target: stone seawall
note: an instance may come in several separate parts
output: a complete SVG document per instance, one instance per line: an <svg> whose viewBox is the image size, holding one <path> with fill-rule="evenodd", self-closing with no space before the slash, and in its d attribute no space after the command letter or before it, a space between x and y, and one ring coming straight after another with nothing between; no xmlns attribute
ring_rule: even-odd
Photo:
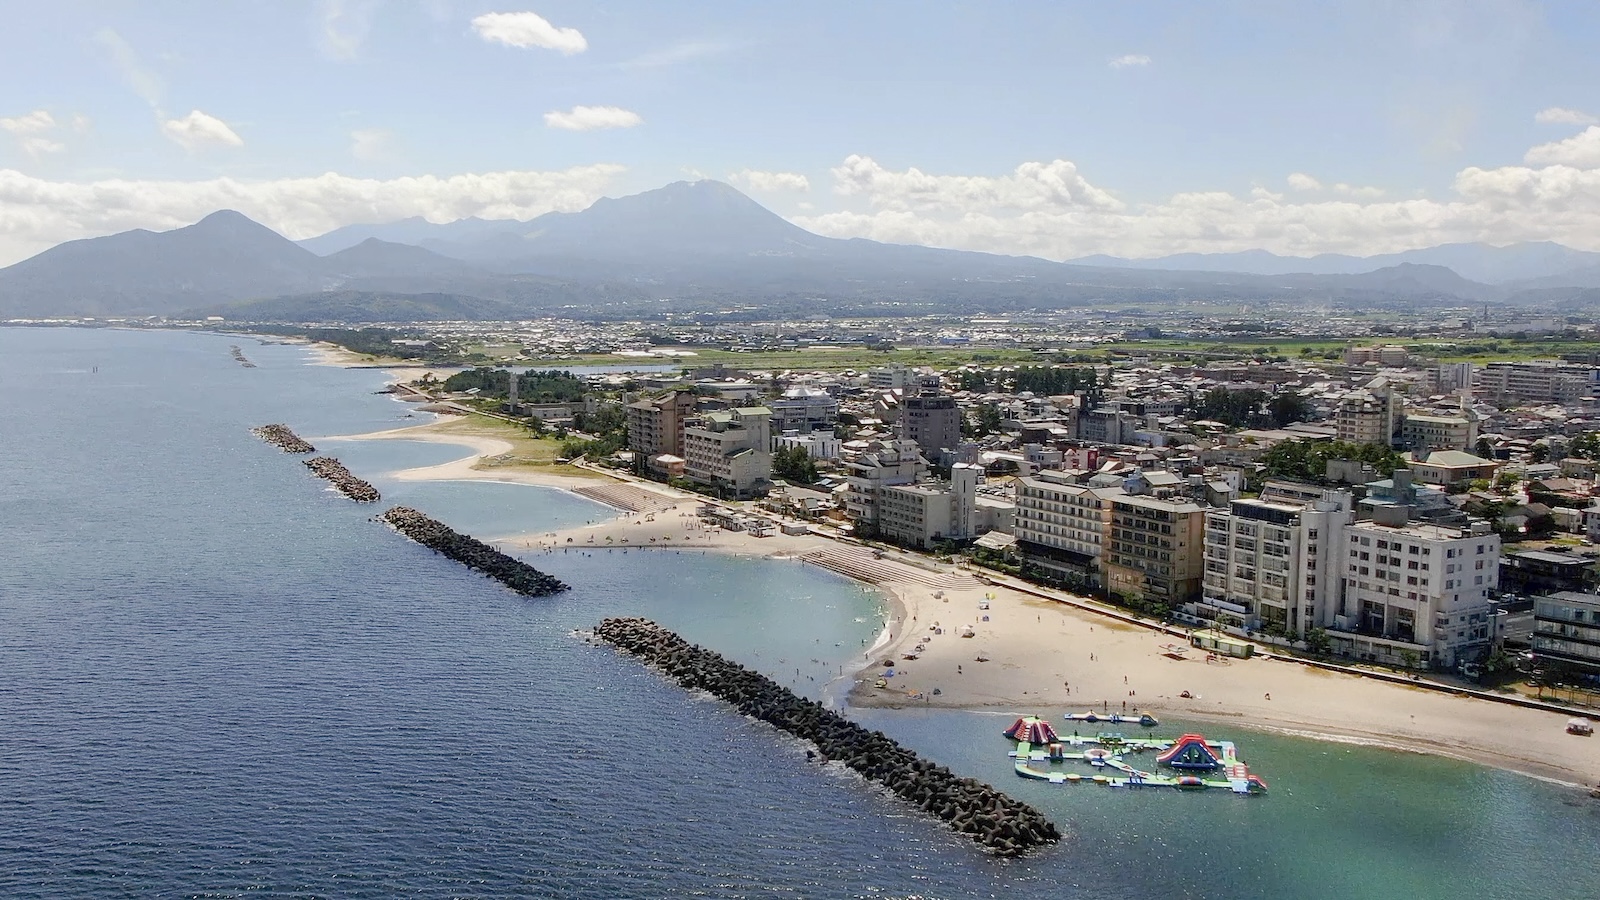
<svg viewBox="0 0 1600 900"><path fill-rule="evenodd" d="M268 443L278 447L286 452L295 453L310 453L315 452L315 447L295 434L286 424L269 424L253 428L252 433Z"/></svg>
<svg viewBox="0 0 1600 900"><path fill-rule="evenodd" d="M331 482L334 487L350 499L359 502L375 502L381 499L379 491L368 482L353 475L338 459L329 457L317 457L303 462L314 474Z"/></svg>
<svg viewBox="0 0 1600 900"><path fill-rule="evenodd" d="M959 778L948 769L924 759L880 732L867 730L816 702L801 697L760 674L694 644L648 620L637 618L610 618L594 629L597 638L638 658L692 690L704 690L733 705L740 712L766 722L815 745L824 760L834 759L937 817L996 856L1017 857L1038 846L1060 841L1060 831L1040 811L972 778Z"/></svg>
<svg viewBox="0 0 1600 900"><path fill-rule="evenodd" d="M396 506L382 514L381 519L410 539L501 582L514 591L525 596L536 597L548 596L568 590L569 586L554 577L541 572L529 565L469 536L460 533L414 509Z"/></svg>

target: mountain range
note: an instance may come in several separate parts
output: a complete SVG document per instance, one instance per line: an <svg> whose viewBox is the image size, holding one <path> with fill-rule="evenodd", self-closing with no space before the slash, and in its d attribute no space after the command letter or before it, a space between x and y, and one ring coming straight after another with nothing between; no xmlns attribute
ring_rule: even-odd
<svg viewBox="0 0 1600 900"><path fill-rule="evenodd" d="M1451 245L1378 257L1281 257L1261 251L1134 260L1093 257L1067 262L818 236L792 224L725 183L681 182L629 197L601 199L582 212L552 212L527 221L465 219L443 225L412 219L377 225L354 225L296 243L235 211L218 211L187 227L158 233L141 230L65 243L0 271L0 318L213 315L256 321L397 321L443 319L501 319L550 314L603 318L654 313L741 310L755 318L791 315L997 311L1136 303L1169 306L1201 300L1291 300L1359 306L1404 306L1499 302L1547 307L1594 303L1600 286L1600 256L1553 244Z"/></svg>

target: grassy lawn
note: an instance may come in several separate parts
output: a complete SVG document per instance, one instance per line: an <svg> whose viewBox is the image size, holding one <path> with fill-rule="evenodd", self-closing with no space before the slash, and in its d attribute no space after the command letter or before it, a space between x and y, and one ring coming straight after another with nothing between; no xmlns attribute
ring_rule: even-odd
<svg viewBox="0 0 1600 900"><path fill-rule="evenodd" d="M507 453L481 460L475 467L481 469L502 469L531 468L550 474L605 480L602 476L586 469L556 462L560 456L561 442L552 438L536 436L526 428L487 416L474 414L452 418L433 429L438 433L488 437L506 441L513 446Z"/></svg>

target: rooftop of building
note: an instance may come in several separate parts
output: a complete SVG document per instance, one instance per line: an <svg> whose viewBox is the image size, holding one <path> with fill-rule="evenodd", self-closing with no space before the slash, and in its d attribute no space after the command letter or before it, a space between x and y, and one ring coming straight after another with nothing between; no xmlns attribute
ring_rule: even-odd
<svg viewBox="0 0 1600 900"><path fill-rule="evenodd" d="M1115 504L1176 513L1184 513L1201 512L1205 508L1191 500L1181 497L1166 498L1144 495L1122 495L1114 498Z"/></svg>
<svg viewBox="0 0 1600 900"><path fill-rule="evenodd" d="M1451 450L1440 450L1429 453L1423 458L1419 460L1414 458L1414 454L1408 454L1407 459L1411 464L1442 468L1472 468L1495 464L1494 461L1484 459L1467 452Z"/></svg>
<svg viewBox="0 0 1600 900"><path fill-rule="evenodd" d="M1363 521L1352 524L1349 529L1381 535L1400 535L1425 540L1453 540L1480 537L1491 537L1493 534L1475 535L1469 530L1425 523L1410 523L1399 526L1384 525L1374 521Z"/></svg>

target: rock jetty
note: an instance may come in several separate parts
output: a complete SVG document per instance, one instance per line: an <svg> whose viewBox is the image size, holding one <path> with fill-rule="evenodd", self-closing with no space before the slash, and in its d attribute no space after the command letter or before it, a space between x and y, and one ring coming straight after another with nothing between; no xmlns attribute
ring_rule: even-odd
<svg viewBox="0 0 1600 900"><path fill-rule="evenodd" d="M565 583L497 550L491 546L458 532L412 508L397 506L386 511L380 518L400 533L425 546L501 582L523 596L540 597L552 595L570 589Z"/></svg>
<svg viewBox="0 0 1600 900"><path fill-rule="evenodd" d="M252 433L268 443L277 446L285 452L294 453L310 453L315 452L315 447L295 434L286 424L269 424L253 428Z"/></svg>
<svg viewBox="0 0 1600 900"><path fill-rule="evenodd" d="M359 502L375 502L381 499L379 491L369 483L353 475L338 459L329 457L316 457L303 462L314 474L331 482L336 489L352 500Z"/></svg>
<svg viewBox="0 0 1600 900"><path fill-rule="evenodd" d="M640 659L690 689L708 691L741 711L814 744L824 761L836 760L937 817L996 856L1015 857L1043 845L1061 840L1058 828L1036 809L974 779L957 777L949 769L921 758L882 733L867 730L814 701L800 697L762 675L694 644L644 618L608 618L595 628L596 637Z"/></svg>

